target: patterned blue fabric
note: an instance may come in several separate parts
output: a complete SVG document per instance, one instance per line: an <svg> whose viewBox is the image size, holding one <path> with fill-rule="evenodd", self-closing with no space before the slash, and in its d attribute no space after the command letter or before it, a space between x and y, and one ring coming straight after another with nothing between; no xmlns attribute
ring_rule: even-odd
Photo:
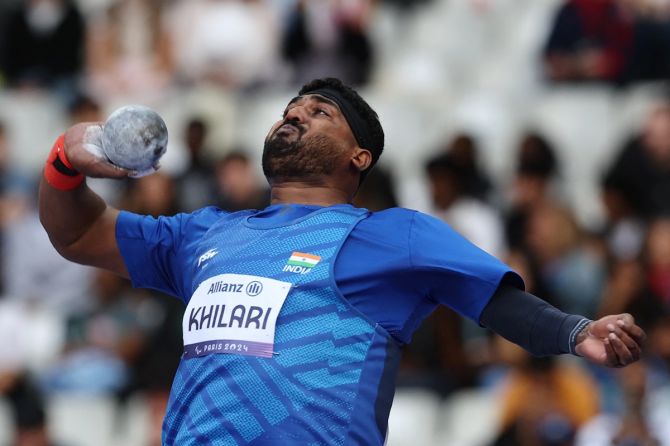
<svg viewBox="0 0 670 446"><path fill-rule="evenodd" d="M409 342L416 327L438 304L446 305L475 321L501 282L522 288L522 280L506 265L470 243L443 222L413 210L394 208L368 214L344 203L325 208L299 204L277 204L260 211L253 210L230 214L211 206L192 213L156 218L121 211L116 224L117 242L134 286L155 289L175 296L187 303L201 280L218 275L217 271L252 273L273 269L269 277L299 285L289 294L275 338L287 353L268 359L249 357L241 362L227 353L184 360L176 377L165 426L168 444L243 444L262 445L325 444L382 445L386 431L399 358L399 344ZM320 254L324 260L304 284L301 277L282 269L293 250ZM224 255L229 261L223 270L215 270ZM206 253L215 248L224 248L216 257ZM333 387L317 388L327 378ZM367 344L364 363L357 361ZM330 330L319 330L330 323ZM342 427L349 416L347 429Z"/></svg>
<svg viewBox="0 0 670 446"><path fill-rule="evenodd" d="M415 330L437 305L445 305L478 323L481 312L501 282L523 289L523 281L508 266L470 243L442 221L416 211L400 208L392 208L371 214L357 224L348 236L337 257L334 271L335 279L347 301L370 319L378 323L400 343L409 343ZM228 213L214 207L207 207L192 213L156 218L121 211L117 220L117 242L134 286L155 289L188 301L194 284L193 265L199 261L196 252L205 233ZM244 211L256 225L271 227L302 218L324 207L294 204L277 204L260 211ZM327 209L352 209L351 205L339 204Z"/></svg>
<svg viewBox="0 0 670 446"><path fill-rule="evenodd" d="M249 222L247 213L227 214L207 232L197 247L196 258L215 248L219 253L195 269L192 291L205 279L224 273L262 276L292 283L292 288L279 315L275 336L275 355L271 358L225 354L218 354L182 360L174 382L163 429L163 440L165 445L323 445L382 444L385 426L379 427L374 410L362 410L354 415L354 408L362 406L373 407L379 389L384 360L389 344L394 344L387 332L368 319L346 301L335 285L333 267L338 251L354 226L368 214L364 209L341 208L314 212L305 217L275 228L260 228ZM320 262L304 275L283 268L294 250L321 256ZM365 364L373 357L376 367Z"/></svg>

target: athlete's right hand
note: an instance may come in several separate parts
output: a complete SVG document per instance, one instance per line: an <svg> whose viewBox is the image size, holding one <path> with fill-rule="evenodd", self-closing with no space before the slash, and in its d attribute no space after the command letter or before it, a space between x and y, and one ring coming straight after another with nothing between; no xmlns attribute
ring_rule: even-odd
<svg viewBox="0 0 670 446"><path fill-rule="evenodd" d="M111 178L118 179L127 177L135 172L114 165L108 161L102 149L102 145L101 138L103 126L103 122L89 122L77 124L71 127L65 132L64 139L64 150L67 160L72 164L73 168L88 177L101 178Z"/></svg>

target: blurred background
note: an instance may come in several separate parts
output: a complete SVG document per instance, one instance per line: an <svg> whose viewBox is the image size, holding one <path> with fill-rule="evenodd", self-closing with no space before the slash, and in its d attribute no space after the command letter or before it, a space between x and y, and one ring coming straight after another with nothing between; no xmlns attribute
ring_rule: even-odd
<svg viewBox="0 0 670 446"><path fill-rule="evenodd" d="M269 194L259 166L263 137L301 84L315 77L336 76L356 86L379 114L387 135L386 152L358 197L357 204L375 210L398 205L424 211L443 219L480 247L509 263L525 278L528 290L567 311L594 318L610 313L630 311L650 334L644 360L620 371L592 367L574 357L535 358L445 308L426 320L405 352L390 422L388 446L467 446L670 445L670 88L670 0L1 0L0 11L0 446L81 446L160 445L160 427L171 380L181 352L181 304L174 298L131 288L124 279L62 260L52 248L36 216L36 187L46 155L58 135L74 122L102 120L120 105L139 103L158 109L167 122L171 140L160 173L133 182L89 181L93 188L116 207L153 215L168 215L213 204L229 210L265 207Z"/></svg>

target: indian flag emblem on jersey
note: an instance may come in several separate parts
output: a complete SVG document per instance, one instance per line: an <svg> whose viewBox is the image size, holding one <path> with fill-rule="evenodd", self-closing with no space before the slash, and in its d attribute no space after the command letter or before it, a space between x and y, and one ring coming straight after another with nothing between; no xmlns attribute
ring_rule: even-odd
<svg viewBox="0 0 670 446"><path fill-rule="evenodd" d="M298 252L293 252L287 262L287 265L295 266L299 266L311 269L319 263L322 257L313 254Z"/></svg>

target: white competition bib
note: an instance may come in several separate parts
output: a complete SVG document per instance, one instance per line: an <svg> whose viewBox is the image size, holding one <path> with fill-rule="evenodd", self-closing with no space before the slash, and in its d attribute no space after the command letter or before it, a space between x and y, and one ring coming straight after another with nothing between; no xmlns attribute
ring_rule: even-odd
<svg viewBox="0 0 670 446"><path fill-rule="evenodd" d="M221 274L203 281L195 291L184 313L183 324L184 356L190 358L216 353L227 353L267 357L271 357L273 353L276 321L292 284L264 277L236 274Z"/></svg>

